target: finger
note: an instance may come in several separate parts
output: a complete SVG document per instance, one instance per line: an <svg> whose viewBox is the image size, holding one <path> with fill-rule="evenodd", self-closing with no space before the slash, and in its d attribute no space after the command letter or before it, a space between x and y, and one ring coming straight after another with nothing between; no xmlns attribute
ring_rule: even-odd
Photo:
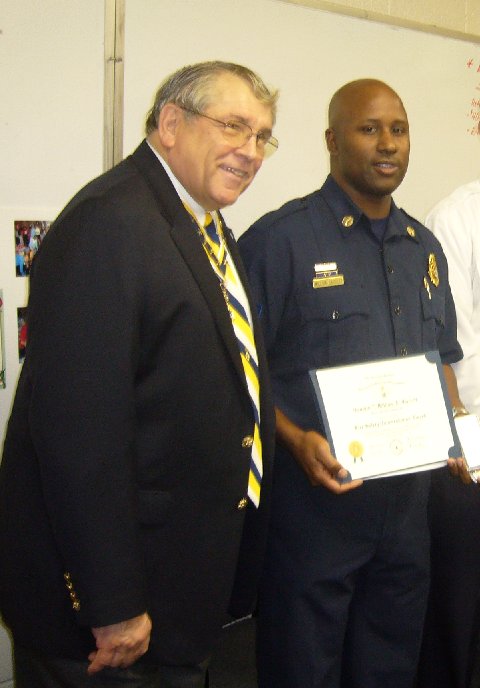
<svg viewBox="0 0 480 688"><path fill-rule="evenodd" d="M111 650L107 651L101 649L90 653L89 658L90 663L87 669L87 673L91 675L97 673L106 667L111 665L111 660L113 656L114 651Z"/></svg>
<svg viewBox="0 0 480 688"><path fill-rule="evenodd" d="M343 494L359 487L363 484L363 480L354 480L346 482L342 482L342 478L346 477L347 473L344 468L342 471L346 474L342 476L340 475L332 476L325 471L318 475L314 484L323 486L335 494Z"/></svg>
<svg viewBox="0 0 480 688"><path fill-rule="evenodd" d="M449 458L447 462L448 466L450 472L453 477L459 477L463 484L469 484L472 480L469 470L464 458Z"/></svg>

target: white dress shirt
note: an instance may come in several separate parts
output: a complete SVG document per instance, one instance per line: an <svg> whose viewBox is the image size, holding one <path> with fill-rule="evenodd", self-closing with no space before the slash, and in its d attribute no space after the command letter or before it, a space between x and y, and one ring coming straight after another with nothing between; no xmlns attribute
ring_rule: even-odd
<svg viewBox="0 0 480 688"><path fill-rule="evenodd" d="M464 356L463 360L453 364L462 401L471 412L480 413L480 179L458 188L450 195L438 203L429 213L425 222L441 242L448 261L449 269L449 280L456 308L458 325L458 339L463 349Z"/></svg>

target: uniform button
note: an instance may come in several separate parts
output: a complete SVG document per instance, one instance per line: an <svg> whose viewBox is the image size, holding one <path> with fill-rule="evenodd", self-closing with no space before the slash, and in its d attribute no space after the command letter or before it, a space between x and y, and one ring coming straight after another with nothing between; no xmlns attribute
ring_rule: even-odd
<svg viewBox="0 0 480 688"><path fill-rule="evenodd" d="M407 346L403 345L400 348L400 352L401 356L407 356L408 352Z"/></svg>
<svg viewBox="0 0 480 688"><path fill-rule="evenodd" d="M248 503L247 497L246 499L245 497L239 500L237 507L238 510L242 510L245 509Z"/></svg>
<svg viewBox="0 0 480 688"><path fill-rule="evenodd" d="M74 610L75 611L79 611L81 607L80 603L77 599L77 601L73 602L72 606Z"/></svg>
<svg viewBox="0 0 480 688"><path fill-rule="evenodd" d="M394 311L397 316L401 314L402 310L400 306L398 304L394 309Z"/></svg>
<svg viewBox="0 0 480 688"><path fill-rule="evenodd" d="M339 312L338 310L334 310L332 313L332 318L333 320L337 320L339 317Z"/></svg>
<svg viewBox="0 0 480 688"><path fill-rule="evenodd" d="M387 267L387 270L389 274L395 273L394 272L394 268L393 266L389 264Z"/></svg>
<svg viewBox="0 0 480 688"><path fill-rule="evenodd" d="M252 447L254 440L252 436L250 435L248 435L244 437L242 441L242 447L244 448L248 448Z"/></svg>

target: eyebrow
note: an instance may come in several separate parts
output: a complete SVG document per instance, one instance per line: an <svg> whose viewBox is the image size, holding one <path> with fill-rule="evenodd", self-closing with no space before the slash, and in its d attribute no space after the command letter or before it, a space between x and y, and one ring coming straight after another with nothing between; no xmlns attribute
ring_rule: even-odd
<svg viewBox="0 0 480 688"><path fill-rule="evenodd" d="M228 114L230 115L224 117L227 122L231 120L236 121L237 121L251 127L251 126L247 120L242 116L234 114ZM273 129L271 128L267 127L265 128L259 129L257 133L261 133L268 134L269 136L273 134Z"/></svg>
<svg viewBox="0 0 480 688"><path fill-rule="evenodd" d="M367 118L358 120L361 123L367 123L378 124L383 120L380 118L367 117ZM409 125L408 119L396 119L390 124L393 125L398 125L400 124L408 127Z"/></svg>

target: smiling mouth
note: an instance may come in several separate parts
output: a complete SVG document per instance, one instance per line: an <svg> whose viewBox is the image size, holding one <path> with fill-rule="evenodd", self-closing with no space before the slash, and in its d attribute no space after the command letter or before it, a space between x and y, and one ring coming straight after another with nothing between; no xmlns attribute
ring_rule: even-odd
<svg viewBox="0 0 480 688"><path fill-rule="evenodd" d="M225 171L241 179L245 179L248 177L248 173L246 171L236 168L224 165L222 168Z"/></svg>
<svg viewBox="0 0 480 688"><path fill-rule="evenodd" d="M381 173L389 175L394 173L399 170L399 165L393 162L389 161L379 161L381 162L374 163L373 167Z"/></svg>

